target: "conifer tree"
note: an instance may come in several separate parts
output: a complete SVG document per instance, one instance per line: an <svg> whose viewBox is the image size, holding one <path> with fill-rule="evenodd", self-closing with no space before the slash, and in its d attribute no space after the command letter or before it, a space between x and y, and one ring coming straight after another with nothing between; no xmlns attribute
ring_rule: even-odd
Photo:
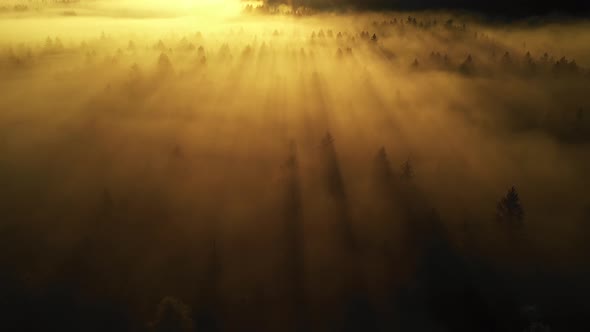
<svg viewBox="0 0 590 332"><path fill-rule="evenodd" d="M520 201L519 195L517 191L513 185L508 191L506 195L498 202L496 209L496 217L499 222L510 224L521 224L524 220L524 211Z"/></svg>

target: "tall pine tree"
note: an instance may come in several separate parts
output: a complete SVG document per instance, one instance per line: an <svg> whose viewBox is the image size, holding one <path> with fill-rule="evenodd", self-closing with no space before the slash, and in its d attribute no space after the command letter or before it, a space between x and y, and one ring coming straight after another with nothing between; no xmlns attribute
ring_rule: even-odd
<svg viewBox="0 0 590 332"><path fill-rule="evenodd" d="M497 203L496 212L496 217L498 221L504 223L512 225L519 225L523 223L524 219L524 212L523 208L521 204L519 195L515 187L513 185L508 191L506 195Z"/></svg>

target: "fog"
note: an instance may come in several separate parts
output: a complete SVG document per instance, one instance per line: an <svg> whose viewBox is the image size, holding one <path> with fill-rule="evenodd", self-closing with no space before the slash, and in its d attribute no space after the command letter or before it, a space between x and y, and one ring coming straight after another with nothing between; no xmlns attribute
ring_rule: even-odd
<svg viewBox="0 0 590 332"><path fill-rule="evenodd" d="M283 16L239 1L105 1L66 3L0 2L0 212L2 317L9 329L122 330L245 331L534 331L569 331L587 315L588 276L590 133L590 22L582 20L491 23L472 15L441 12L293 12L282 6Z"/></svg>

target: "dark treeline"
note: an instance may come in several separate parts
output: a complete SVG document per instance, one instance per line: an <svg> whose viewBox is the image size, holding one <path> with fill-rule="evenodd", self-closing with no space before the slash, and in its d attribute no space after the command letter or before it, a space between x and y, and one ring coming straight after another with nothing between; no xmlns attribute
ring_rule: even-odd
<svg viewBox="0 0 590 332"><path fill-rule="evenodd" d="M587 14L590 9L590 5L587 1L577 0L570 0L554 2L546 2L531 0L509 1L505 0L499 1L450 0L367 0L363 1L359 0L295 0L291 1L277 0L267 0L267 4L287 4L291 5L295 8L300 7L304 7L333 10L343 9L380 10L457 10L477 12L481 14L499 17L514 18L530 17L536 15L559 14L563 14L575 16L582 16Z"/></svg>

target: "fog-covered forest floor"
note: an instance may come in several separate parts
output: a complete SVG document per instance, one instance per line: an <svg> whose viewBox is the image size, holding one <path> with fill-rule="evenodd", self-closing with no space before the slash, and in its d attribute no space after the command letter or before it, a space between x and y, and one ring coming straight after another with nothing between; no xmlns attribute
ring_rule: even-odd
<svg viewBox="0 0 590 332"><path fill-rule="evenodd" d="M125 330L242 331L566 331L587 324L590 222L590 98L590 26L587 21L490 23L468 15L439 12L319 13L276 15L212 3L167 7L158 2L143 7L134 2L26 3L0 2L0 244L0 306L6 331L50 329L85 331Z"/></svg>

